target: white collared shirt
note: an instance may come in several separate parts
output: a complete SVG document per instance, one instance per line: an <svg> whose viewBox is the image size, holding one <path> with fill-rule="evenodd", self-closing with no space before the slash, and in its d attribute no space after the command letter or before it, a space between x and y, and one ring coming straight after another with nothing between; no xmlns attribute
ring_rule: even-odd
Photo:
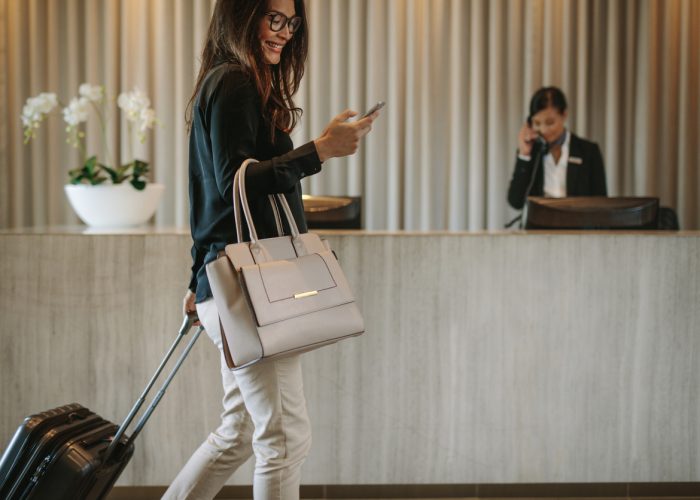
<svg viewBox="0 0 700 500"><path fill-rule="evenodd" d="M544 157L543 163L544 169L544 196L554 198L562 198L567 196L567 189L566 185L567 175L567 169L569 158L569 150L571 134L567 129L565 140L561 147L561 154L558 162L555 163L554 157L551 153L547 153Z"/></svg>

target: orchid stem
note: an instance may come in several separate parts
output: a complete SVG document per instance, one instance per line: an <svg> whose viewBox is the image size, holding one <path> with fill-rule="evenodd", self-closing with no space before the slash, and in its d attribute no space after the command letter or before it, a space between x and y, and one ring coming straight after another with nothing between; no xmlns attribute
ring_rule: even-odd
<svg viewBox="0 0 700 500"><path fill-rule="evenodd" d="M100 124L102 145L107 162L111 165L115 165L115 164L109 149L107 137L106 122L105 116L102 112L102 109L96 105L94 101L90 101L97 115ZM104 100L102 105L104 107Z"/></svg>
<svg viewBox="0 0 700 500"><path fill-rule="evenodd" d="M128 154L128 158L133 158L133 133L131 125L131 122L127 121L127 130L128 138L127 142Z"/></svg>

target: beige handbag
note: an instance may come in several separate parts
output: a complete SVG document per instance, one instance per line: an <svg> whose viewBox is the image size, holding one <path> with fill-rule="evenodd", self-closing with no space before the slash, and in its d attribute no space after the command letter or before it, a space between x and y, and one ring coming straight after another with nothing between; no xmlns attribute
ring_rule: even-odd
<svg viewBox="0 0 700 500"><path fill-rule="evenodd" d="M227 245L219 258L205 266L220 319L224 354L229 368L236 370L260 361L308 351L364 332L364 322L340 265L327 243L311 232L300 234L286 198L280 194L275 195L290 228L292 235L258 240L247 199L245 185L245 171L254 160L249 159L242 164L234 178L234 207L236 230L239 243ZM246 219L251 241L242 243L242 214ZM270 196L280 235L281 226L274 198Z"/></svg>

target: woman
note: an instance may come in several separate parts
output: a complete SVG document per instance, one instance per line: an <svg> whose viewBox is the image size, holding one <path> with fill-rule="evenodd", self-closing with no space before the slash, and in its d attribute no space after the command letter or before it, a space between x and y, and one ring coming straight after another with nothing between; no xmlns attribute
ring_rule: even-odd
<svg viewBox="0 0 700 500"><path fill-rule="evenodd" d="M188 124L190 128L190 222L194 242L192 276L184 302L184 312L196 312L208 334L221 351L222 346L217 309L212 298L205 267L228 244L236 241L234 222L232 186L235 171L247 157L260 160L247 171L246 182L253 218L260 237L276 236L275 219L267 197L271 193L285 193L300 231L306 231L301 194L300 180L321 170L322 163L329 158L353 154L378 113L353 121L347 121L357 113L348 110L335 117L317 139L294 150L288 133L295 125L301 113L292 100L304 71L308 40L304 0L217 0L202 56L202 64L188 110ZM310 428L303 391L299 356L261 363L232 372L227 367L222 355L221 369L224 389L223 410L220 424L193 454L163 497L169 499L212 499L233 472L254 453L255 456L254 499L299 499L300 468L310 448Z"/></svg>
<svg viewBox="0 0 700 500"><path fill-rule="evenodd" d="M607 192L604 166L602 156L598 145L574 135L566 129L567 109L566 98L561 90L555 87L546 87L538 90L531 99L529 119L520 130L518 139L519 149L514 171L508 193L508 202L513 208L520 209L524 206L527 189L532 181L532 187L529 195L553 197L582 196L606 196ZM539 166L534 163L539 156ZM534 180L532 178L534 169L536 169Z"/></svg>

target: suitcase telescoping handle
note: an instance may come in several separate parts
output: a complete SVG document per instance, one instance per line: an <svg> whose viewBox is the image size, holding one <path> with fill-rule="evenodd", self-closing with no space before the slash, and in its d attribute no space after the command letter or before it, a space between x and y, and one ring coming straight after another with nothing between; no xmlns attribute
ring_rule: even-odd
<svg viewBox="0 0 700 500"><path fill-rule="evenodd" d="M182 339L189 331L198 318L194 312L186 315L180 328L179 333L154 374L141 395L134 405L129 413L118 429L112 441L106 451L102 463L106 463L112 455L117 447L120 440L128 427L145 401L147 395L159 377L176 348ZM128 439L127 446L134 441L143 428L163 396L167 388L197 340L203 329L200 325L196 332L183 351L180 355L170 373L151 403L136 425L133 432Z"/></svg>

